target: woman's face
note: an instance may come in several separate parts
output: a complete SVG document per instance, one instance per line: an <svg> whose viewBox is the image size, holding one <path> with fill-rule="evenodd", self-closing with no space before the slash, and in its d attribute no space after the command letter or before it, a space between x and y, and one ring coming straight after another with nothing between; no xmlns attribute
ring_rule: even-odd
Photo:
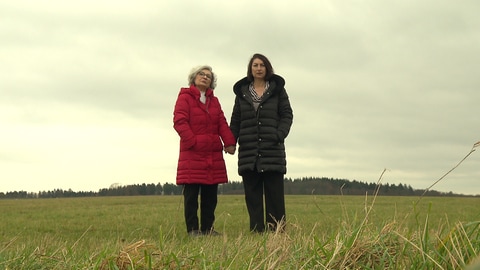
<svg viewBox="0 0 480 270"><path fill-rule="evenodd" d="M253 60L252 65L252 75L254 78L255 79L260 79L264 80L266 75L266 68L263 61L260 59L257 58Z"/></svg>
<svg viewBox="0 0 480 270"><path fill-rule="evenodd" d="M205 90L211 86L212 78L212 74L208 69L204 69L197 73L196 77L195 78L195 86L200 89Z"/></svg>

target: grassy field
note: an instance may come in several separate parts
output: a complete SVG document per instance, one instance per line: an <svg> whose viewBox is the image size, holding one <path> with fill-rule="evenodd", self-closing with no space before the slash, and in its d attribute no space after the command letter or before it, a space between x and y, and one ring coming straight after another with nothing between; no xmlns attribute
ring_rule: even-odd
<svg viewBox="0 0 480 270"><path fill-rule="evenodd" d="M183 216L182 196L106 197L88 198L10 200L0 200L0 269L460 269L469 264L480 254L480 198L448 198L424 197L416 204L418 197L312 196L286 196L287 210L287 232L281 233L251 234L248 230L248 217L242 195L220 195L216 215L216 230L222 232L222 237L187 237Z"/></svg>

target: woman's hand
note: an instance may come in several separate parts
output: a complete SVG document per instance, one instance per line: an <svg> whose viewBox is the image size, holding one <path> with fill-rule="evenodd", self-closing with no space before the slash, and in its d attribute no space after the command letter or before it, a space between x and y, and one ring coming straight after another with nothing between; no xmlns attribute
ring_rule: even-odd
<svg viewBox="0 0 480 270"><path fill-rule="evenodd" d="M224 152L227 153L231 154L232 156L235 152L236 148L235 146L227 146L229 147L224 147Z"/></svg>

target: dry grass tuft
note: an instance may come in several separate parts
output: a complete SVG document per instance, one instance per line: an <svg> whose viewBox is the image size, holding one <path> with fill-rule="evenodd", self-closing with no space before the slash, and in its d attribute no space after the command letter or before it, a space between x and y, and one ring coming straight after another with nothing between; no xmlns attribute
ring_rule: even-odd
<svg viewBox="0 0 480 270"><path fill-rule="evenodd" d="M380 233L374 233L365 228L367 231L360 235L353 241L347 236L342 234L348 233L344 231L339 232L335 240L329 245L328 249L337 250L330 259L326 266L329 269L355 269L376 268L380 266L385 269L392 267L392 263L398 255L399 247L401 244L394 236L393 232L395 231L396 223L389 223L382 228ZM350 236L354 234L354 232L350 232Z"/></svg>
<svg viewBox="0 0 480 270"><path fill-rule="evenodd" d="M105 270L110 269L110 265L114 262L115 266L122 270L132 269L134 266L138 267L141 263L145 256L145 252L149 249L153 247L153 245L148 245L145 240L141 240L124 247L122 250L121 250L116 258L112 260L107 260L109 259L104 260L99 270Z"/></svg>
<svg viewBox="0 0 480 270"><path fill-rule="evenodd" d="M278 269L279 266L282 265L290 259L292 254L292 250L291 249L294 241L290 238L288 234L278 230L270 235L269 234L265 244L266 252L270 254L264 259L267 260L266 266L267 264L269 269Z"/></svg>

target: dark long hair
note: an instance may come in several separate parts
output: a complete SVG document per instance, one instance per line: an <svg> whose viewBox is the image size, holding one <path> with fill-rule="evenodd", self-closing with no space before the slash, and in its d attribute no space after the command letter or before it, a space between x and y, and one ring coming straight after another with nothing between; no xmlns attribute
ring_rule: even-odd
<svg viewBox="0 0 480 270"><path fill-rule="evenodd" d="M267 81L271 78L274 73L273 67L267 57L261 54L257 53L255 53L251 58L248 64L247 71L247 77L249 81L253 81L252 66L253 61L256 59L260 59L264 64L266 69L266 73L265 80L267 80Z"/></svg>

